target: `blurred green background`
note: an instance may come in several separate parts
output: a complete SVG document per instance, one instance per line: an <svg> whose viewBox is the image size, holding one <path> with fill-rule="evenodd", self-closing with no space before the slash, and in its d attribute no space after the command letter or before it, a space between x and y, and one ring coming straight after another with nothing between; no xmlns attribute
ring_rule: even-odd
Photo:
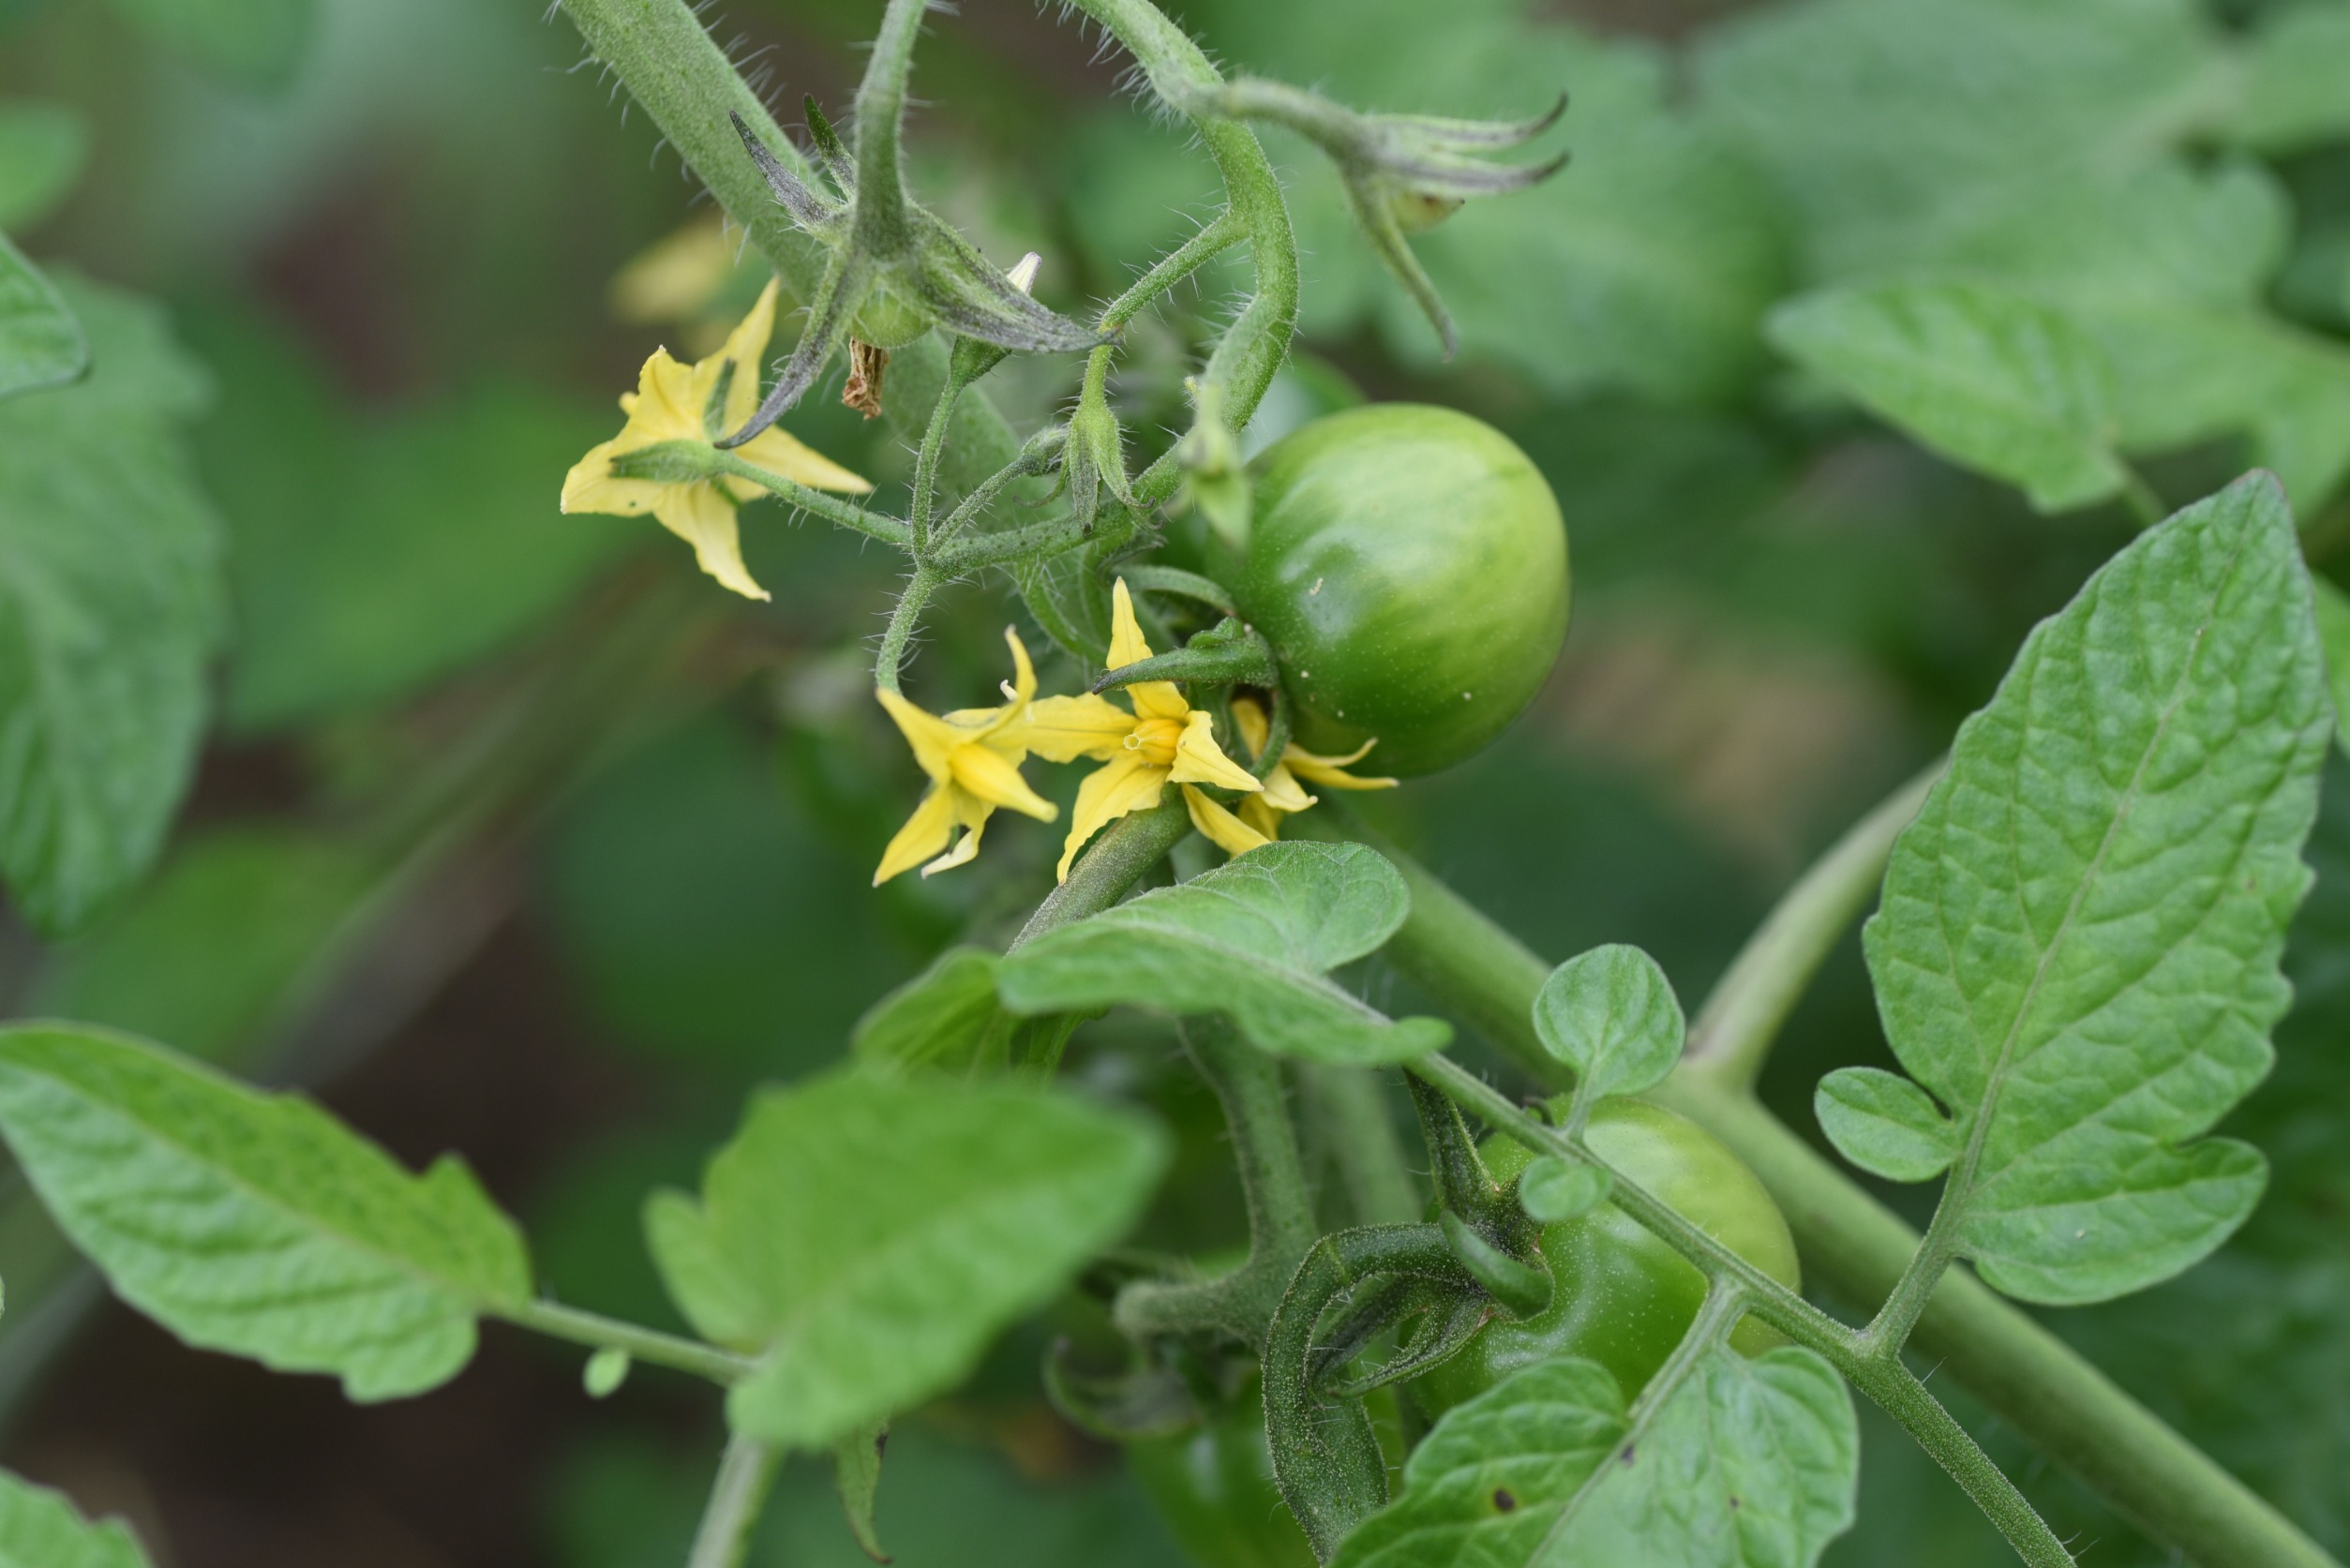
<svg viewBox="0 0 2350 1568"><path fill-rule="evenodd" d="M753 1083L834 1061L862 1009L953 940L1000 940L1050 882L1053 833L999 826L976 869L866 888L919 778L868 690L895 563L762 505L743 514L748 558L774 604L732 600L650 522L557 514L557 489L654 344L697 350L758 283L744 272L705 306L614 291L631 259L715 216L561 18L519 0L0 0L0 227L72 291L99 358L62 421L137 405L143 447L95 422L80 446L0 404L0 579L37 574L28 532L60 528L41 465L164 462L169 496L86 500L100 521L151 503L185 548L138 653L199 675L157 729L156 860L75 918L0 931L0 1002L135 1027L263 1080L304 1083L412 1162L457 1147L528 1224L546 1281L567 1300L672 1324L635 1221L648 1187L690 1179ZM1462 330L1455 363L1349 231L1336 185L1299 143L1267 136L1288 177L1307 269L1303 340L1249 441L1358 397L1448 402L1509 430L1550 476L1574 540L1576 617L1556 679L1510 738L1461 769L1370 800L1376 818L1548 956L1625 940L1655 952L1692 1006L1808 855L1934 753L1995 684L2023 635L2133 532L2118 507L2043 517L1861 416L1774 358L1760 327L1774 303L1829 280L1942 272L1996 277L2071 312L2116 360L2123 439L2173 505L2261 461L2284 474L2321 572L2350 535L2350 7L2150 0L1197 0L1172 7L1219 58L1382 109L1518 115L1569 88L1569 171L1536 191L1472 206L1419 245ZM493 1327L475 1367L427 1398L360 1411L332 1388L186 1350L101 1295L13 1181L0 1196L0 1459L133 1523L170 1568L634 1568L680 1560L720 1438L713 1400L652 1370L594 1406L571 1354ZM2050 1321L2341 1554L2350 1534L2350 779L2332 778L2278 1079L2233 1120L2277 1166L2262 1214L2212 1262L2141 1298ZM1001 262L1041 252L1040 295L1063 309L1108 295L1208 209L1213 176L1181 134L1139 108L1097 37L1015 0L936 15L917 67L916 185ZM975 1384L902 1425L882 1486L883 1536L906 1566L1179 1562L1117 1460L1042 1404L1035 1367L1058 1320L1011 1335ZM1185 1141L1147 1243L1208 1250L1240 1239L1220 1127L1159 1028L1115 1019L1082 1036L1070 1069L1156 1103ZM1987 1525L1887 1424L1867 1426L1861 1526L1830 1561L1936 1568L2010 1561ZM802 93L845 111L877 0L732 0L711 22L790 124ZM1187 421L1180 384L1243 275L1219 272L1134 331L1115 391L1145 457ZM1801 1129L1820 1071L1885 1055L1852 943L1789 1030L1765 1090ZM993 688L1016 602L996 583L946 599L908 680L933 709ZM1957 1408L2091 1563L2168 1561L1957 1398ZM821 1469L792 1466L756 1549L761 1566L858 1562ZM797 435L896 491L907 440L825 394L791 416ZM1051 417L1074 365L1017 361L987 384L1024 433Z"/></svg>

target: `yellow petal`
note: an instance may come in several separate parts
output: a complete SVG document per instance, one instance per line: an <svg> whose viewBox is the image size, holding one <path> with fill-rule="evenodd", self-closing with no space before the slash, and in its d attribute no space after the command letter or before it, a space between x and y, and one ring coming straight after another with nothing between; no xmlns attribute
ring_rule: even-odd
<svg viewBox="0 0 2350 1568"><path fill-rule="evenodd" d="M967 743L954 749L949 757L954 780L977 801L1015 810L1040 821L1052 821L1057 817L1057 808L1035 794L1019 774L1016 764L983 744Z"/></svg>
<svg viewBox="0 0 2350 1568"><path fill-rule="evenodd" d="M1123 749L1082 782L1072 814L1072 822L1057 869L1056 879L1065 881L1075 854L1100 829L1134 810L1157 805L1169 770L1150 764Z"/></svg>
<svg viewBox="0 0 2350 1568"><path fill-rule="evenodd" d="M1088 694L1049 697L1031 702L1022 731L1026 750L1052 762L1069 762L1084 756L1105 760L1126 754L1125 739L1136 727L1133 714L1100 696Z"/></svg>
<svg viewBox="0 0 2350 1568"><path fill-rule="evenodd" d="M1269 841L1278 839L1281 814L1269 803L1264 794L1246 797L1238 805L1237 814L1241 820Z"/></svg>
<svg viewBox="0 0 2350 1568"><path fill-rule="evenodd" d="M735 451L745 461L811 488L847 494L866 494L874 488L869 481L827 458L779 427L771 426ZM739 415L733 412L731 392L726 421L729 429L738 428L756 411L756 400ZM736 478L732 483L748 487L755 494L769 493L750 480Z"/></svg>
<svg viewBox="0 0 2350 1568"><path fill-rule="evenodd" d="M1271 842L1268 836L1254 829L1194 786L1187 784L1181 788L1190 820L1197 830L1232 856L1239 856Z"/></svg>
<svg viewBox="0 0 2350 1568"><path fill-rule="evenodd" d="M1133 613L1130 592L1122 576L1114 584L1113 604L1113 634L1108 653L1108 667L1114 669L1151 657L1152 651L1144 638Z"/></svg>
<svg viewBox="0 0 2350 1568"><path fill-rule="evenodd" d="M693 544L700 568L726 587L748 598L766 601L772 596L751 577L741 553L735 501L712 485L698 482L664 485L652 510L664 527Z"/></svg>
<svg viewBox="0 0 2350 1568"><path fill-rule="evenodd" d="M920 767L933 780L942 784L953 779L951 754L968 740L970 732L948 720L927 713L898 694L876 688L876 694L906 740Z"/></svg>
<svg viewBox="0 0 2350 1568"><path fill-rule="evenodd" d="M932 858L948 844L955 820L952 785L941 784L932 787L888 846L873 879L876 887Z"/></svg>
<svg viewBox="0 0 2350 1568"><path fill-rule="evenodd" d="M1177 783L1204 783L1253 793L1263 788L1259 781L1222 754L1214 738L1210 716L1204 712L1192 712L1177 743L1171 777Z"/></svg>
<svg viewBox="0 0 2350 1568"><path fill-rule="evenodd" d="M723 422L729 432L746 423L760 404L763 362L774 321L779 281L771 277L751 309L728 336L718 353L706 362L713 376L723 365L732 365L733 373L723 406Z"/></svg>
<svg viewBox="0 0 2350 1568"><path fill-rule="evenodd" d="M1262 799L1269 809L1282 813L1295 813L1307 810L1317 802L1316 798L1305 792L1287 765L1278 763L1264 780Z"/></svg>
<svg viewBox="0 0 2350 1568"><path fill-rule="evenodd" d="M1184 722L1191 710L1180 689L1174 683L1162 681L1145 681L1122 688L1139 719L1159 718Z"/></svg>
<svg viewBox="0 0 2350 1568"><path fill-rule="evenodd" d="M620 455L618 439L595 446L566 473L559 503L560 510L565 513L599 513L637 515L652 510L666 485L655 481L614 476L611 460Z"/></svg>
<svg viewBox="0 0 2350 1568"><path fill-rule="evenodd" d="M925 878L967 863L978 855L985 822L983 815L979 821L968 826L951 850L922 866L921 874Z"/></svg>
<svg viewBox="0 0 2350 1568"><path fill-rule="evenodd" d="M1012 655L1015 671L1012 698L1015 703L1025 706L1034 698L1036 678L1028 651L1014 627L1007 625L1005 636Z"/></svg>
<svg viewBox="0 0 2350 1568"><path fill-rule="evenodd" d="M1269 737L1269 719L1264 707L1253 699L1245 696L1233 698L1230 708L1235 726L1253 756L1262 755Z"/></svg>
<svg viewBox="0 0 2350 1568"><path fill-rule="evenodd" d="M1369 742L1345 759L1328 758L1303 752L1293 745L1284 752L1283 765L1301 778L1321 786L1343 790L1375 790L1395 787L1400 781L1391 777L1359 777L1343 771L1343 764L1359 758L1376 742Z"/></svg>
<svg viewBox="0 0 2350 1568"><path fill-rule="evenodd" d="M637 396L615 446L620 453L672 440L707 440L702 419L703 390L697 386L696 369L678 363L665 349L657 349L641 368Z"/></svg>

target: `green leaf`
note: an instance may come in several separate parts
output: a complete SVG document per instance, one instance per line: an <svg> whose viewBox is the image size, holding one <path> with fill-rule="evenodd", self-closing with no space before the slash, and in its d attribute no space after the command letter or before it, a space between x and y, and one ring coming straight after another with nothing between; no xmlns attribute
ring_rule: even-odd
<svg viewBox="0 0 2350 1568"><path fill-rule="evenodd" d="M82 328L53 286L4 235L0 233L0 398L33 390L61 385L80 377L89 365L89 349Z"/></svg>
<svg viewBox="0 0 2350 1568"><path fill-rule="evenodd" d="M1000 962L996 981L1005 1004L1018 1013L1070 1011L1127 1004L1183 1014L1221 1013L1262 1050L1312 1060L1365 1064L1403 1061L1443 1046L1451 1036L1448 1026L1433 1019L1389 1020L1326 978L1326 971L1370 954L1391 936L1408 913L1409 894L1399 874L1377 853L1362 845L1295 843L1265 845L1183 885L1157 890L1036 939Z"/></svg>
<svg viewBox="0 0 2350 1568"><path fill-rule="evenodd" d="M115 7L158 43L233 84L254 89L276 88L290 81L307 50L315 21L315 0L114 0Z"/></svg>
<svg viewBox="0 0 2350 1568"><path fill-rule="evenodd" d="M1859 1458L1857 1426L1849 1393L1831 1367L1809 1351L1787 1347L1752 1361L1726 1350L1709 1351L1642 1431L1633 1433L1613 1378L1594 1363L1567 1358L1535 1364L1445 1415L1407 1461L1403 1493L1342 1543L1332 1568L1615 1568L1637 1562L1644 1568L1807 1568L1852 1523Z"/></svg>
<svg viewBox="0 0 2350 1568"><path fill-rule="evenodd" d="M123 1035L69 1025L26 1024L0 1030L0 1128L60 1227L106 1275L117 1293L193 1345L249 1356L277 1370L335 1372L352 1399L378 1400L423 1392L453 1377L472 1355L477 1314L521 1305L531 1288L521 1238L460 1162L447 1157L417 1177L305 1098L256 1092L159 1048Z"/></svg>
<svg viewBox="0 0 2350 1568"><path fill-rule="evenodd" d="M851 1535L868 1558L885 1564L891 1560L880 1544L876 1519L877 1491L889 1433L886 1425L878 1424L854 1431L839 1441L834 1449L835 1486Z"/></svg>
<svg viewBox="0 0 2350 1568"><path fill-rule="evenodd" d="M2284 7L2264 18L2250 39L2238 109L2224 129L2238 143L2267 154L2286 153L2350 135L2350 8L2307 3Z"/></svg>
<svg viewBox="0 0 2350 1568"><path fill-rule="evenodd" d="M0 231L20 231L45 217L79 176L87 155L87 138L80 114L64 105L19 100L0 104Z"/></svg>
<svg viewBox="0 0 2350 1568"><path fill-rule="evenodd" d="M2298 852L2311 824L2332 718L2292 517L2274 479L2256 473L2149 530L2093 576L2070 606L2033 631L1991 704L1961 726L1950 767L1897 844L1864 945L1889 1040L1904 1067L1953 1113L1962 1149L1948 1194L1960 1248L1996 1288L2034 1303L2103 1300L2178 1274L2220 1245L2258 1202L2265 1166L2249 1145L2201 1136L2269 1069L2269 1032L2290 998L2278 966L2286 925L2310 882Z"/></svg>
<svg viewBox="0 0 2350 1568"><path fill-rule="evenodd" d="M1518 1201L1528 1216L1542 1224L1553 1224L1577 1217L1605 1202L1613 1184L1609 1172L1598 1167L1547 1157L1536 1159L1520 1173L1518 1182Z"/></svg>
<svg viewBox="0 0 2350 1568"><path fill-rule="evenodd" d="M1936 232L1954 217L2003 205L2013 189L2088 171L2108 178L2160 158L2230 102L2237 76L2203 5L2182 0L1826 0L1822 3L1756 8L1708 34L1696 54L1699 100L1705 113L1770 171L1802 216L1810 277L1822 281L1917 260L1921 234Z"/></svg>
<svg viewBox="0 0 2350 1568"><path fill-rule="evenodd" d="M1815 1094L1814 1111L1828 1140L1853 1164L1898 1182L1925 1182L1948 1169L1958 1153L1957 1129L1914 1081L1872 1068L1845 1068L1824 1076Z"/></svg>
<svg viewBox="0 0 2350 1568"><path fill-rule="evenodd" d="M2315 626L2327 661L2329 689L2334 706L2336 741L2350 752L2350 596L2327 578L2312 576Z"/></svg>
<svg viewBox="0 0 2350 1568"><path fill-rule="evenodd" d="M1023 1019L1006 1010L995 993L996 954L979 948L958 947L944 950L924 973L885 996L859 1020L851 1038L852 1053L861 1061L879 1067L926 1067L960 1072L1019 1066L1054 1067L1083 1016L1074 1012Z"/></svg>
<svg viewBox="0 0 2350 1568"><path fill-rule="evenodd" d="M0 1568L147 1568L148 1561L124 1524L111 1519L95 1525L85 1521L63 1495L30 1484L8 1472L0 1471Z"/></svg>
<svg viewBox="0 0 2350 1568"><path fill-rule="evenodd" d="M2121 488L2125 473L2113 449L2113 372L2094 341L2058 312L2021 295L1985 285L1955 282L1909 282L1827 290L1797 299L1773 312L1769 336L1789 356L1951 460L2020 485L2040 511L2060 511L2105 499Z"/></svg>
<svg viewBox="0 0 2350 1568"><path fill-rule="evenodd" d="M626 1381L633 1366L633 1356L626 1351L611 1345L595 1350L583 1367L582 1387L591 1398L599 1400L608 1397Z"/></svg>
<svg viewBox="0 0 2350 1568"><path fill-rule="evenodd" d="M1134 1223L1166 1163L1165 1141L1150 1124L1068 1094L1026 1087L839 1075L756 1097L740 1134L711 1161L699 1202L674 1192L658 1194L646 1211L649 1238L665 1278L685 1315L706 1337L763 1357L757 1370L729 1395L728 1416L736 1429L770 1442L819 1450L960 1381L999 1329L1051 1299L1077 1269Z"/></svg>
<svg viewBox="0 0 2350 1568"><path fill-rule="evenodd" d="M1662 1082L1680 1057L1685 1034L1685 1019L1669 980L1649 954L1635 947L1609 944L1558 964L1547 978L1534 1002L1534 1020L1537 1035L1550 1054L1575 1068L1579 1097L1596 1098L1639 1094Z"/></svg>
<svg viewBox="0 0 2350 1568"><path fill-rule="evenodd" d="M180 800L206 714L206 665L223 630L217 522L195 484L180 430L208 396L205 378L172 343L160 310L144 301L61 276L59 290L90 336L94 372L76 384L0 400L0 869L22 911L46 931L68 930L145 871Z"/></svg>

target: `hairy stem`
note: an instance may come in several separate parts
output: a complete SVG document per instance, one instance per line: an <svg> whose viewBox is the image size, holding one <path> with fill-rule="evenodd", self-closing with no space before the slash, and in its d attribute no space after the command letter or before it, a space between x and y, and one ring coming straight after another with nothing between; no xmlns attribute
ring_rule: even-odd
<svg viewBox="0 0 2350 1568"><path fill-rule="evenodd" d="M749 1538L780 1467L782 1453L776 1448L738 1434L731 1437L726 1450L687 1561L687 1568L738 1568L743 1560Z"/></svg>
<svg viewBox="0 0 2350 1568"><path fill-rule="evenodd" d="M1279 1064L1219 1021L1204 1020L1186 1024L1185 1042L1195 1064L1219 1098L1230 1132L1249 1217L1250 1251L1242 1266L1221 1278L1196 1283L1137 1282L1120 1292L1115 1308L1117 1326L1130 1337L1211 1329L1229 1334L1261 1355L1276 1310L1299 1262L1319 1235Z"/></svg>
<svg viewBox="0 0 2350 1568"><path fill-rule="evenodd" d="M542 1298L499 1315L517 1325L588 1347L624 1350L634 1360L670 1367L729 1385L747 1376L756 1365L751 1359L696 1340L690 1340Z"/></svg>
<svg viewBox="0 0 2350 1568"><path fill-rule="evenodd" d="M1010 947L1013 950L1045 933L1085 918L1113 904L1191 829L1186 806L1178 799L1124 816L1102 832L1072 868L1070 877L1041 903Z"/></svg>
<svg viewBox="0 0 2350 1568"><path fill-rule="evenodd" d="M893 694L899 691L902 665L913 634L924 607L939 585L939 576L929 565L918 564L910 575L887 624L876 658L876 680L879 687Z"/></svg>
<svg viewBox="0 0 2350 1568"><path fill-rule="evenodd" d="M802 302L813 296L824 274L828 254L815 238L798 230L770 192L727 116L738 113L780 162L806 180L815 172L708 34L688 0L561 0L561 6L597 58L610 67L661 132ZM983 393L960 399L940 468L950 485L965 489L1017 458L1019 446L1009 426ZM884 395L885 413L898 430L910 434L921 427L947 376L947 349L935 333L893 352Z"/></svg>
<svg viewBox="0 0 2350 1568"><path fill-rule="evenodd" d="M1928 1300L1910 1344L2055 1462L2066 1467L2145 1534L2193 1561L2234 1568L2342 1568L2338 1562L2268 1503L2027 1315L1960 1269L1944 1276ZM1682 1070L1654 1097L1707 1127L1756 1172L1786 1215L1810 1276L1849 1300L1883 1300L1917 1250L1918 1234L1745 1093L1721 1087L1700 1072ZM1366 831L1349 830L1394 860L1413 893L1412 914L1385 949L1387 959L1461 1016L1537 1082L1563 1087L1564 1077L1533 1033L1531 1008L1550 966L1407 856ZM1305 828L1335 804L1326 803L1296 823Z"/></svg>
<svg viewBox="0 0 2350 1568"><path fill-rule="evenodd" d="M854 154L858 168L856 220L860 232L891 244L899 243L907 228L899 138L914 48L930 0L889 0L880 31L874 42L865 73L855 98Z"/></svg>
<svg viewBox="0 0 2350 1568"><path fill-rule="evenodd" d="M1201 379L1221 390L1225 414L1235 428L1244 428L1287 354L1298 309L1298 275L1295 238L1277 175L1252 131L1242 123L1216 116L1188 116L1217 165L1227 191L1227 209L1247 239L1256 275L1256 291L1221 337ZM1103 25L1136 60L1157 97L1179 112L1202 87L1220 86L1221 77L1190 37L1147 0L1073 0L1078 8ZM1134 494L1145 507L1172 497L1184 474L1172 450L1135 480Z"/></svg>
<svg viewBox="0 0 2350 1568"><path fill-rule="evenodd" d="M1893 839L1912 819L1942 765L1938 761L1871 811L1807 870L1751 937L1714 990L1689 1031L1683 1066L1729 1088L1747 1089L1755 1083L1777 1035L1829 953L1877 892Z"/></svg>
<svg viewBox="0 0 2350 1568"><path fill-rule="evenodd" d="M1229 206L1175 249L1167 254L1101 312L1098 325L1106 335L1121 329L1145 308L1244 237L1243 224Z"/></svg>
<svg viewBox="0 0 2350 1568"><path fill-rule="evenodd" d="M913 479L910 514L911 548L918 560L927 560L933 545L933 518L936 502L937 468L955 406L965 386L951 373L941 388L918 452Z"/></svg>
<svg viewBox="0 0 2350 1568"><path fill-rule="evenodd" d="M1426 1194L1412 1175L1403 1143L1389 1114L1381 1076L1373 1069L1331 1064L1301 1063L1296 1066L1302 1097L1312 1122L1332 1153L1356 1222L1369 1225L1408 1223L1420 1218Z"/></svg>
<svg viewBox="0 0 2350 1568"><path fill-rule="evenodd" d="M812 488L752 464L727 450L719 450L711 465L715 471L741 478L763 486L789 505L900 549L912 549L916 534L900 519L870 512L856 503Z"/></svg>

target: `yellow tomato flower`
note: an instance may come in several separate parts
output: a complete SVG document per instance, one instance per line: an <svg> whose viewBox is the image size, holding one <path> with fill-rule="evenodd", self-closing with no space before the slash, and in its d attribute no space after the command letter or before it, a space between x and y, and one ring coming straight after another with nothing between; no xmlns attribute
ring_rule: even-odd
<svg viewBox="0 0 2350 1568"><path fill-rule="evenodd" d="M1400 781L1391 777L1355 777L1343 769L1363 758L1377 743L1374 739L1345 756L1328 756L1306 752L1293 742L1286 745L1280 759L1265 778L1263 791L1240 803L1239 820L1267 840L1277 839L1280 817L1307 810L1319 799L1305 792L1300 778L1326 788L1361 791L1394 788ZM1261 756L1269 738L1269 721L1264 709L1254 698L1237 697L1231 703L1235 724L1252 753Z"/></svg>
<svg viewBox="0 0 2350 1568"><path fill-rule="evenodd" d="M1214 739L1210 714L1191 709L1175 683L1140 682L1124 688L1131 712L1097 694L1047 698L1031 706L1025 746L1037 755L1062 762L1088 756L1103 763L1081 784L1057 875L1064 881L1074 856L1098 829L1130 812L1157 805L1168 781L1180 784L1195 828L1235 855L1266 841L1194 786L1208 784L1254 794L1262 787L1256 779L1224 755ZM1121 578L1115 586L1110 666L1118 667L1152 656L1134 619L1129 590Z"/></svg>
<svg viewBox="0 0 2350 1568"><path fill-rule="evenodd" d="M568 472L561 496L561 510L638 515L651 511L661 524L694 545L700 567L729 590L760 601L771 597L751 577L741 553L736 511L741 503L766 493L756 482L734 476L672 481L625 477L614 471L614 460L649 447L674 441L710 442L703 416L721 378L731 370L719 418L722 430L737 429L755 413L760 399L760 366L773 325L778 288L772 280L718 352L688 367L659 349L643 364L638 390L621 398L627 424L617 437L593 448ZM744 460L813 488L855 494L870 492L869 482L823 457L780 429L771 427L736 451Z"/></svg>
<svg viewBox="0 0 2350 1568"><path fill-rule="evenodd" d="M1013 629L1006 628L1015 667L1015 683L1004 687L1009 702L998 708L958 710L942 716L930 715L897 694L882 690L876 694L902 732L932 784L921 804L890 844L873 880L876 886L920 864L925 876L968 862L977 854L985 823L995 808L1004 806L1048 823L1057 817L1057 807L1035 795L1017 771L1026 751L1027 722L1036 684L1029 655ZM950 852L942 854L958 826L964 835Z"/></svg>

